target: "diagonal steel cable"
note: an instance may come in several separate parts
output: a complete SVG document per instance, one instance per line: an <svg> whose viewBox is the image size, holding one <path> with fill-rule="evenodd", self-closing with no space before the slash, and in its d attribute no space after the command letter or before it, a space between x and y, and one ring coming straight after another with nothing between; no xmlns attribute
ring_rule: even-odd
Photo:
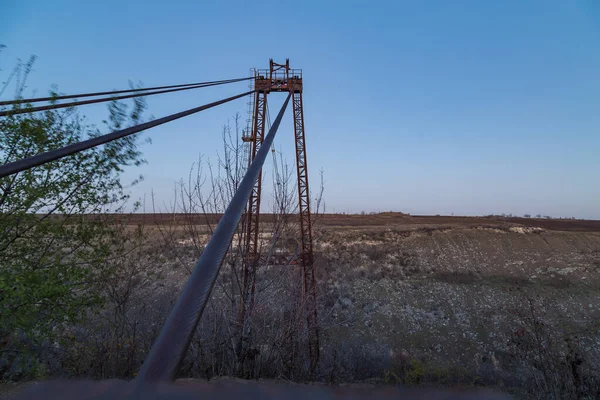
<svg viewBox="0 0 600 400"><path fill-rule="evenodd" d="M201 111L220 105L245 96L254 92L254 90L194 108L144 123L138 125L86 140L20 160L0 166L0 178L32 168L96 146L116 140L142 131Z"/></svg>
<svg viewBox="0 0 600 400"><path fill-rule="evenodd" d="M136 378L137 388L143 387L144 383L151 382L172 381L177 374L180 364L184 357L213 287L223 261L252 190L261 170L288 104L291 96L291 92L285 101L254 160L248 169L235 194L217 226L210 240L201 256L162 329L160 334L149 353Z"/></svg>
<svg viewBox="0 0 600 400"><path fill-rule="evenodd" d="M241 78L193 83L185 84L152 87L111 91L86 93L69 95L52 96L26 99L20 99L5 101L0 101L0 105L8 105L23 104L46 101L61 100L79 98L92 97L104 95L111 95L144 91L168 89L192 86L220 84L230 83L254 79L254 77L247 77L245 78Z"/></svg>
<svg viewBox="0 0 600 400"><path fill-rule="evenodd" d="M8 110L0 111L0 117L4 116L13 115L43 111L55 109L65 108L98 103L117 100L154 95L188 90L231 83L227 81L222 82L201 84L194 86L149 92L144 92L118 96L105 97L97 99L69 102L70 103L52 104L43 106L33 107L19 108Z"/></svg>

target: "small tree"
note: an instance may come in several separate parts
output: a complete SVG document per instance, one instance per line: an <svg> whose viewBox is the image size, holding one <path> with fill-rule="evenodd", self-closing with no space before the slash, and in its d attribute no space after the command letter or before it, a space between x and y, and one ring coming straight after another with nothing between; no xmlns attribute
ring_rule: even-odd
<svg viewBox="0 0 600 400"><path fill-rule="evenodd" d="M110 212L122 212L129 197L119 178L124 167L144 163L134 137L129 137L98 148L90 149L32 169L0 179L0 312L2 319L0 330L0 351L14 358L25 351L38 356L43 348L53 344L62 327L80 319L90 306L102 304L98 286L111 272L111 263L106 260L128 240L118 225L103 217ZM10 116L0 119L0 164L8 163L71 144L101 134L100 130L85 123L84 118L73 109ZM112 102L109 106L109 118L105 123L110 131L140 122L145 103L142 99L136 99L130 111L124 103ZM18 79L17 97L21 97L31 65L28 64L24 75Z"/></svg>

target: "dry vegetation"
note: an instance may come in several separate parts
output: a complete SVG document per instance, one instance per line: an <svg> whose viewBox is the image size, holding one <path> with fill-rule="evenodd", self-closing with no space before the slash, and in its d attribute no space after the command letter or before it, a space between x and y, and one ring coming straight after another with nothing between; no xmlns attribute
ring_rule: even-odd
<svg viewBox="0 0 600 400"><path fill-rule="evenodd" d="M495 386L541 398L594 398L598 396L599 374L597 359L600 354L599 330L600 304L600 232L581 232L581 223L573 222L576 232L541 229L531 220L527 227L508 220L496 225L491 221L460 219L457 226L416 226L410 218L406 218L407 224L376 229L360 227L323 230L319 244L322 258L320 280L329 305L338 296L329 322L331 343L346 349L337 354L360 354L367 369L356 371L351 378L383 378L395 382L479 385ZM346 366L357 365L347 360Z"/></svg>
<svg viewBox="0 0 600 400"><path fill-rule="evenodd" d="M182 370L181 376L210 379L219 376L297 380L313 379L331 383L354 382L471 387L480 386L496 387L525 398L597 398L600 394L600 326L600 229L595 230L596 221L564 221L565 225L544 227L543 220L499 220L490 218L413 217L389 214L372 216L328 215L320 220L316 232L316 244L322 355L317 376L309 376L304 348L305 334L299 304L293 300L300 298L296 266L266 268L260 279L268 283L260 293L252 320L251 340L241 355L234 330L233 268L224 267ZM105 312L92 316L88 325L69 328L65 341L45 354L46 366L53 376L132 377L138 369L201 249L197 247L209 238L208 226L192 220L196 237L191 239L185 224L174 224L163 214L154 225L144 216L143 242L131 252L112 281L105 286L109 302ZM132 222L131 233L139 232Z"/></svg>
<svg viewBox="0 0 600 400"><path fill-rule="evenodd" d="M308 336L299 267L293 265L279 266L257 265L254 302L249 295L253 282L242 278L245 236L244 221L239 226L182 367L179 377L206 379L226 376L250 379L272 379L300 382L399 384L456 387L486 386L534 399L600 399L600 318L600 222L533 218L411 216L399 213L359 215L320 214L321 189L311 206L313 211L321 353L317 372L311 371L306 349ZM103 201L72 200L78 208L70 215L49 213L35 217L44 207L21 209L22 200L14 194L13 205L33 227L42 227L37 236L25 236L8 242L16 251L2 253L13 262L2 270L9 273L0 292L9 311L0 328L0 379L9 381L62 377L131 379L135 376L221 215L239 184L246 164L238 130L225 126L223 134L224 152L215 165L201 160L191 168L188 181L177 182L172 210L154 210L153 214L105 215L93 209ZM261 219L260 245L262 254L293 254L299 250L294 171L282 161L272 183L276 190L273 209ZM30 280L15 286L14 281L21 279L15 264L31 274ZM86 179L69 183L76 194ZM9 217L6 226L20 226L19 219ZM78 258L70 254L80 247L86 257ZM61 190L49 187L57 197L62 200ZM32 191L33 201L45 197Z"/></svg>

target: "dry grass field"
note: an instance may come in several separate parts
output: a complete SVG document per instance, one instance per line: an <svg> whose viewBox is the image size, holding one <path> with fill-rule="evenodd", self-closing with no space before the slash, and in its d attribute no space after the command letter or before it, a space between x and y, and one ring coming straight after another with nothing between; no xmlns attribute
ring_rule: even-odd
<svg viewBox="0 0 600 400"><path fill-rule="evenodd" d="M439 216L416 216L395 212L386 212L374 214L322 214L317 217L317 223L324 227L396 227L409 228L426 227L437 228L460 227L493 226L503 227L512 226L537 227L550 230L600 232L600 220L584 220L508 217L495 216L485 217ZM158 224L162 225L178 221L192 222L198 225L213 224L218 222L220 214L149 214L137 213L123 216L114 215L114 218L125 218L128 223L135 225L140 224L147 225ZM261 221L267 223L272 222L273 214L261 214Z"/></svg>
<svg viewBox="0 0 600 400"><path fill-rule="evenodd" d="M483 385L505 388L530 387L534 391L557 392L556 398L575 396L582 379L597 389L600 376L596 361L600 357L600 221L489 217L411 216L396 212L370 215L321 214L315 221L315 247L321 314L323 356L321 361L322 373L333 381L369 381L394 383ZM217 223L219 216L136 215L130 224L167 224L179 219L200 225ZM273 216L264 214L262 221L268 223ZM182 235L182 251L187 247Z"/></svg>
<svg viewBox="0 0 600 400"><path fill-rule="evenodd" d="M593 399L600 395L600 274L600 221L491 217L409 216L398 212L367 215L320 214L313 223L321 335L321 359L316 380L331 383L353 382L451 387L490 387L514 394L518 398ZM110 376L129 376L138 366L157 332L201 251L196 244L207 242L211 226L218 222L219 215L136 214L123 217L132 231L142 224L147 232L146 247L137 252L131 263L134 272L125 274L124 286L129 294L126 319L135 320L138 332L154 332L147 337L139 337L138 351L123 371ZM290 295L289 277L299 276L295 266L279 271L285 278L270 285L257 301L255 357L249 377L295 380L294 374L283 367L272 368L291 350L278 343L276 334L288 317L277 310ZM223 284L217 283L184 369L187 377L209 379L228 374L226 365L215 358L224 347L218 340L226 311L231 307ZM265 225L264 237L268 240L273 215L260 216ZM96 356L90 352L87 363L110 350L100 346ZM90 336L87 330L81 332L83 343ZM227 282L227 269L221 272L223 282ZM267 274L278 273L275 266ZM194 226L193 232L183 226Z"/></svg>

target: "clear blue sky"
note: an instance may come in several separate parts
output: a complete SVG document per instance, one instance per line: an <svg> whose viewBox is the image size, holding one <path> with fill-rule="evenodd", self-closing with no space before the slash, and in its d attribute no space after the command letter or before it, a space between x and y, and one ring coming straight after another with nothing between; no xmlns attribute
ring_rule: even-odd
<svg viewBox="0 0 600 400"><path fill-rule="evenodd" d="M267 68L269 58L282 61L289 56L293 67L304 69L306 130L311 182L316 189L319 169L324 169L328 211L348 212L393 210L421 214L481 215L491 213L542 214L600 219L600 4L597 0L483 1L277 1L128 1L0 0L0 42L8 46L0 55L0 78L5 79L16 58L36 54L39 58L27 90L45 92L53 83L66 93L121 88L131 79L157 85L245 76L251 67ZM243 100L145 132L154 143L143 147L149 164L134 172L144 174L147 180L133 190L134 198L155 189L161 201L169 201L174 180L185 176L199 153L214 158L220 146L220 127L238 111L244 112ZM242 91L246 85L239 85L148 99L151 114L158 117ZM276 145L293 162L292 121L289 109ZM81 109L94 122L103 116L103 106L91 106ZM271 115L275 113L284 95L272 95Z"/></svg>

